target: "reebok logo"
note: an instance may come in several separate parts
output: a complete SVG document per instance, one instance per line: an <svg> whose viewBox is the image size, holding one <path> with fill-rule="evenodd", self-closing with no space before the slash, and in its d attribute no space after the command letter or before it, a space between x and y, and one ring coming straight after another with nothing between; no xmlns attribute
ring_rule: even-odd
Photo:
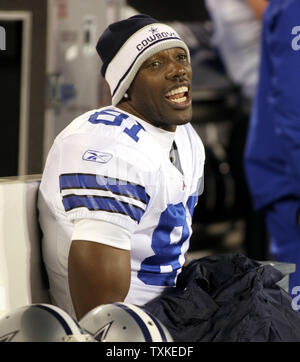
<svg viewBox="0 0 300 362"><path fill-rule="evenodd" d="M113 155L108 153L91 150L87 150L82 157L83 160L88 161L96 162L101 163L106 163L110 161L113 156Z"/></svg>

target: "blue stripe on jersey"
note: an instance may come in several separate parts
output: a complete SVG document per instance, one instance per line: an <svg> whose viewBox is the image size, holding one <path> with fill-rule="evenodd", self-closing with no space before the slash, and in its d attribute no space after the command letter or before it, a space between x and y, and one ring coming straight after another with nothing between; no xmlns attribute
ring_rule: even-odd
<svg viewBox="0 0 300 362"><path fill-rule="evenodd" d="M136 322L139 326L144 336L145 340L145 342L151 342L153 341L150 333L147 326L140 316L133 310L129 308L125 305L118 303L115 304L125 311L132 316L132 317Z"/></svg>
<svg viewBox="0 0 300 362"><path fill-rule="evenodd" d="M133 198L147 204L149 203L150 197L143 186L126 181L106 176L99 175L78 173L72 174L63 174L59 176L60 182L60 190L67 189L93 189L109 191L114 194Z"/></svg>
<svg viewBox="0 0 300 362"><path fill-rule="evenodd" d="M66 212L72 210L76 208L84 207L91 211L104 211L112 213L116 213L126 215L138 222L139 222L144 212L143 209L131 204L114 199L114 198L95 195L79 195L71 194L63 197L62 201Z"/></svg>
<svg viewBox="0 0 300 362"><path fill-rule="evenodd" d="M191 217L193 217L194 209L196 205L198 200L198 196L191 195L188 199L187 202L187 206L189 210Z"/></svg>

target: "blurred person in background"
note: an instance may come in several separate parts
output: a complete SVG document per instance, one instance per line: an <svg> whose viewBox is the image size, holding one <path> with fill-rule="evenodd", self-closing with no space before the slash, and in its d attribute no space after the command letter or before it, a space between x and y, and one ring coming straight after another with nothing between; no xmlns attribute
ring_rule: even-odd
<svg viewBox="0 0 300 362"><path fill-rule="evenodd" d="M213 29L212 44L218 52L228 76L236 86L240 88L240 100L233 118L227 152L228 162L235 181L237 213L245 219L245 232L244 243L245 253L251 258L263 260L268 258L267 239L264 222L260 213L253 210L252 202L247 183L243 165L243 154L245 146L251 110L257 87L259 72L262 19L268 0L228 0L224 1L212 0L205 0L206 6L212 21Z"/></svg>
<svg viewBox="0 0 300 362"><path fill-rule="evenodd" d="M270 234L270 251L275 260L281 262L296 263L296 272L290 275L290 291L293 295L293 288L300 285L300 240L299 219L300 197L300 102L299 94L300 76L299 70L300 58L300 41L299 37L300 27L300 2L296 0L271 0L264 17L261 61L259 83L250 124L245 155L245 168L255 208L262 211L265 217L267 228Z"/></svg>
<svg viewBox="0 0 300 362"><path fill-rule="evenodd" d="M251 102L255 94L258 78L258 72L260 53L261 25L261 19L265 8L267 4L267 0L227 0L221 2L217 0L205 0L207 8L212 20L214 31L212 42L219 52L227 72L234 83L240 86L243 96Z"/></svg>

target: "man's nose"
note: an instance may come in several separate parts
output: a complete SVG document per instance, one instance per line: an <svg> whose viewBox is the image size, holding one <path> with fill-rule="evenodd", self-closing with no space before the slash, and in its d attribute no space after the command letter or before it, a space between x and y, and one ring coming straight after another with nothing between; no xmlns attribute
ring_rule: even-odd
<svg viewBox="0 0 300 362"><path fill-rule="evenodd" d="M186 70L185 69L182 65L175 61L170 61L170 63L168 65L166 72L166 79L171 79L175 77L182 77L186 74Z"/></svg>

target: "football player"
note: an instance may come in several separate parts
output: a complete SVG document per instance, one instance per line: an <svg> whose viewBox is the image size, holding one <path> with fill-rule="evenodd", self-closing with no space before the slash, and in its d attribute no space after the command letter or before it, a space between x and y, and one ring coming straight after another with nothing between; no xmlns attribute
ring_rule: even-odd
<svg viewBox="0 0 300 362"><path fill-rule="evenodd" d="M96 49L102 61L102 74L110 86L112 105L90 111L73 120L56 138L48 156L40 186L39 199L40 222L43 232L43 256L48 273L52 302L79 319L96 306L121 301L141 306L159 295L167 287L173 287L185 261L185 255L189 247L193 210L203 186L204 147L190 123L192 116L192 72L189 49L174 29L146 15L136 15L128 19L111 24L100 37Z"/></svg>

